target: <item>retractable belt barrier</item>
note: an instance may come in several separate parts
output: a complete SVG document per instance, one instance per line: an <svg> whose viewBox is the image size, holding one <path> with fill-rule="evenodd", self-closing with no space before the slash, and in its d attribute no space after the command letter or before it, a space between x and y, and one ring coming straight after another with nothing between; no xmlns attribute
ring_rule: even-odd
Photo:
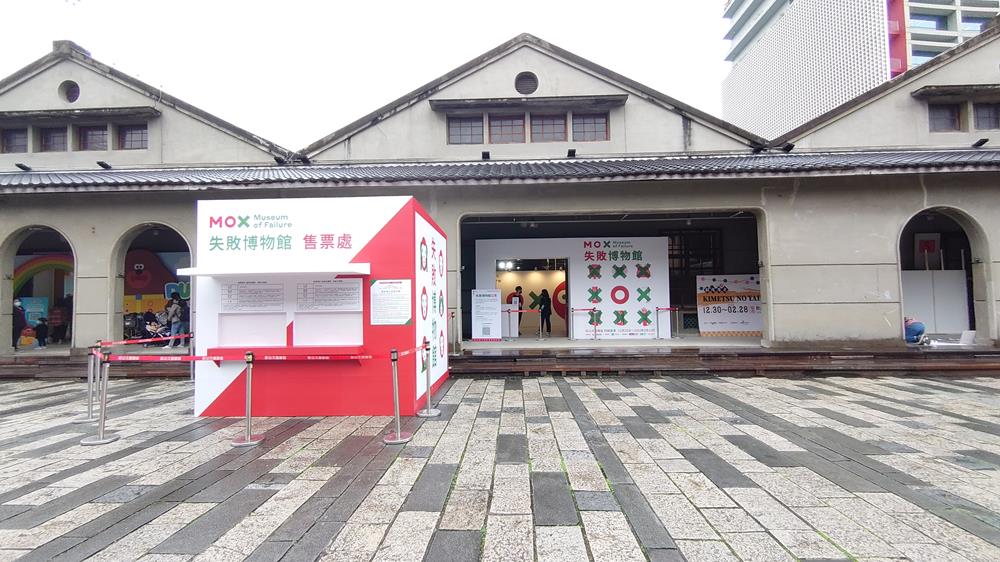
<svg viewBox="0 0 1000 562"><path fill-rule="evenodd" d="M582 312L596 312L597 310L596 306L591 308L571 308L571 313ZM593 324L593 337L595 341L597 338L597 323Z"/></svg>
<svg viewBox="0 0 1000 562"><path fill-rule="evenodd" d="M179 334L175 336L167 336L150 338L126 340L108 341L101 341L97 344L101 347L106 347L118 345L126 345L148 343L166 341L176 339L186 339L195 337L193 333L189 333L187 334Z"/></svg>
<svg viewBox="0 0 1000 562"><path fill-rule="evenodd" d="M113 355L100 350L106 345L115 345L119 343L102 341L90 348L88 355L88 412L86 417L72 420L76 423L98 422L98 432L96 436L90 436L81 440L81 445L98 445L110 443L119 439L118 435L105 435L107 416L107 396L110 377L110 367L112 363L158 362L235 361L244 361L246 365L245 417L246 423L244 434L231 442L234 447L244 447L257 445L263 441L263 435L252 433L252 376L254 364L259 361L314 361L390 359L392 368L395 433L388 433L384 438L386 444L399 444L409 442L413 434L401 430L399 402L398 359L422 351L427 369L427 406L416 414L422 417L434 417L440 415L440 411L432 407L431 383L429 364L430 343L426 342L421 346L401 351L393 349L387 354L330 355L314 354L295 355L291 354L256 356L252 351L214 355ZM95 378L97 384L100 403L99 417L95 419L93 415L93 399ZM140 340L131 340L127 343L140 343Z"/></svg>

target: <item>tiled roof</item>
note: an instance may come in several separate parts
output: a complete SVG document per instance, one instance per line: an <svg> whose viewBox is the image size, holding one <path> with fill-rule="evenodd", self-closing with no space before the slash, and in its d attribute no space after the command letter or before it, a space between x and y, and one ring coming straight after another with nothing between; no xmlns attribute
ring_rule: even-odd
<svg viewBox="0 0 1000 562"><path fill-rule="evenodd" d="M201 189L218 186L262 186L286 184L351 185L490 183L645 180L680 178L862 174L875 172L1000 171L1000 150L972 150L867 152L733 155L599 159L425 163L363 164L240 167L8 172L0 173L0 192L79 191L107 191L145 189Z"/></svg>

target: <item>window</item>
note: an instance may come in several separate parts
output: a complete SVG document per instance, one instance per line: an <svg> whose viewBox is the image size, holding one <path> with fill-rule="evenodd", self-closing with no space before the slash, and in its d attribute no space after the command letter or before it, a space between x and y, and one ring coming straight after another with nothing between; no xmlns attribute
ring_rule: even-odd
<svg viewBox="0 0 1000 562"><path fill-rule="evenodd" d="M143 125L122 125L118 126L118 139L117 148L121 150L127 150L144 149L148 148L148 132L147 127L144 123Z"/></svg>
<svg viewBox="0 0 1000 562"><path fill-rule="evenodd" d="M928 106L929 110L929 124L931 132L940 132L957 131L961 130L961 104L932 104Z"/></svg>
<svg viewBox="0 0 1000 562"><path fill-rule="evenodd" d="M962 20L961 29L964 31L970 31L979 32L983 30L991 20L987 17L963 16Z"/></svg>
<svg viewBox="0 0 1000 562"><path fill-rule="evenodd" d="M532 94L537 90L538 84L538 80L536 75L530 72L520 72L515 79L515 88L517 92L526 95Z"/></svg>
<svg viewBox="0 0 1000 562"><path fill-rule="evenodd" d="M449 144L483 144L483 120L481 116L473 117L448 117L448 140Z"/></svg>
<svg viewBox="0 0 1000 562"><path fill-rule="evenodd" d="M913 50L911 53L910 61L913 66L917 66L926 62L927 62L939 54L938 52L933 51L917 50Z"/></svg>
<svg viewBox="0 0 1000 562"><path fill-rule="evenodd" d="M498 144L509 143L525 143L524 115L489 115L489 128L490 142Z"/></svg>
<svg viewBox="0 0 1000 562"><path fill-rule="evenodd" d="M605 141L609 139L608 130L608 113L602 113L600 114L573 114L573 141Z"/></svg>
<svg viewBox="0 0 1000 562"><path fill-rule="evenodd" d="M911 28L916 29L948 30L948 17L943 15L912 13L911 11L909 24Z"/></svg>
<svg viewBox="0 0 1000 562"><path fill-rule="evenodd" d="M696 275L721 275L725 271L723 267L722 230L691 230L672 230L664 233L668 238L668 251L671 305L686 307L696 306Z"/></svg>
<svg viewBox="0 0 1000 562"><path fill-rule="evenodd" d="M38 129L39 139L39 148L40 152L59 152L66 151L68 147L67 138L67 131L66 127L54 127L50 128L42 128Z"/></svg>
<svg viewBox="0 0 1000 562"><path fill-rule="evenodd" d="M987 129L1000 129L1000 104L996 103L974 103L975 125L976 129L986 130Z"/></svg>
<svg viewBox="0 0 1000 562"><path fill-rule="evenodd" d="M78 128L78 144L79 150L88 151L107 150L107 126L82 126Z"/></svg>
<svg viewBox="0 0 1000 562"><path fill-rule="evenodd" d="M567 137L566 130L566 115L539 115L531 114L531 142L551 142L566 141Z"/></svg>
<svg viewBox="0 0 1000 562"><path fill-rule="evenodd" d="M14 128L10 129L3 129L0 133L0 150L4 153L22 153L27 152L28 144L28 134L26 128Z"/></svg>

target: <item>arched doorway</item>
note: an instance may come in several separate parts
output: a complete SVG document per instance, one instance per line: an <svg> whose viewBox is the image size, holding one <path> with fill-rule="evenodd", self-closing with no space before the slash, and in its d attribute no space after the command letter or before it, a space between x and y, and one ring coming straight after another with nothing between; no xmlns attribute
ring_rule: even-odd
<svg viewBox="0 0 1000 562"><path fill-rule="evenodd" d="M15 302L20 303L20 307L14 307L14 327L21 327L12 334L12 343L19 353L39 352L50 353L69 352L73 339L74 252L66 238L52 227L34 226L22 230L12 241L16 248L13 256L12 295ZM21 317L26 323L22 328ZM47 333L47 337L39 337Z"/></svg>
<svg viewBox="0 0 1000 562"><path fill-rule="evenodd" d="M989 339L990 335L985 292L987 271L982 256L986 256L985 238L978 226L966 214L950 209L941 208L925 210L912 217L903 228L899 243L903 315L924 323L928 336L942 341L957 340L963 331L977 330L977 340Z"/></svg>
<svg viewBox="0 0 1000 562"><path fill-rule="evenodd" d="M188 243L175 229L167 225L150 223L137 226L123 235L115 255L118 270L115 297L115 307L118 312L115 333L127 338L144 336L145 323L141 316L150 314L161 317L168 300L173 293L178 293L185 301L191 298L191 285L189 277L177 276L177 269L191 266L191 255Z"/></svg>

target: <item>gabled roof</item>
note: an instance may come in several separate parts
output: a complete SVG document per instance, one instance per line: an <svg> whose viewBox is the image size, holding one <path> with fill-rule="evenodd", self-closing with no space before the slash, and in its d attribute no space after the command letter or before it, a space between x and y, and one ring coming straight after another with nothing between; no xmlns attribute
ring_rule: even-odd
<svg viewBox="0 0 1000 562"><path fill-rule="evenodd" d="M153 100L171 107L230 135L257 147L264 151L276 156L288 157L292 151L254 134L166 93L159 89L111 67L92 58L89 52L71 41L54 41L51 52L8 76L0 81L0 94L62 61L72 61L129 86Z"/></svg>
<svg viewBox="0 0 1000 562"><path fill-rule="evenodd" d="M258 188L326 188L395 186L406 188L418 185L426 186L544 184L635 181L657 186L657 181L703 179L757 178L888 174L1000 172L1000 150L966 149L962 150L837 152L827 153L781 153L582 159L381 164L343 164L335 165L136 169L51 172L0 172L0 194L88 192L149 191L250 190Z"/></svg>
<svg viewBox="0 0 1000 562"><path fill-rule="evenodd" d="M981 47L996 39L1000 34L1000 17L996 17L990 22L989 26L979 34L921 64L870 90L816 117L778 137L769 143L774 148L795 140L816 129L820 128L855 109L886 95L898 87L945 65L968 52Z"/></svg>
<svg viewBox="0 0 1000 562"><path fill-rule="evenodd" d="M765 145L767 140L728 122L695 108L667 95L554 45L530 34L522 33L514 38L364 116L324 137L304 148L299 152L311 157L323 150L377 123L398 111L429 97L453 80L469 73L523 46L527 45L554 56L568 61L604 78L640 93L648 99L655 100L677 112L746 141L748 146Z"/></svg>

